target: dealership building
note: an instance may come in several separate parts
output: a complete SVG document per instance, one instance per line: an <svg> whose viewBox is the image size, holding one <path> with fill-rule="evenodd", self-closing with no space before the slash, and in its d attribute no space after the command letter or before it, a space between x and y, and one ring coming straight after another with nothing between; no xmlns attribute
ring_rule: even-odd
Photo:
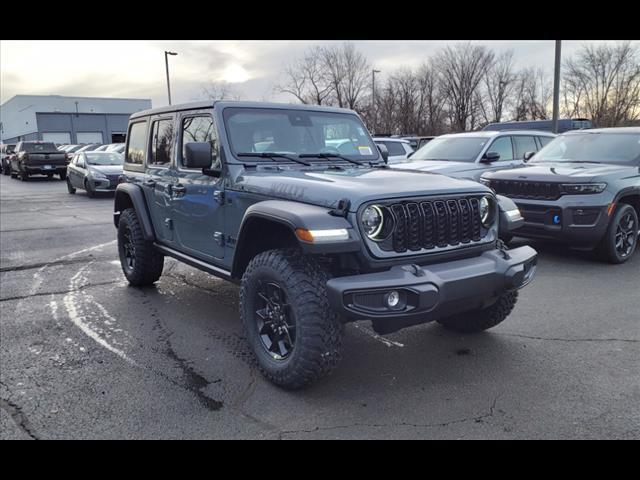
<svg viewBox="0 0 640 480"><path fill-rule="evenodd" d="M55 142L61 144L112 143L119 143L125 140L129 115L152 107L150 99L105 98L97 97L74 97L54 95L16 95L0 106L0 131L2 143L16 143L20 141L38 140Z"/></svg>

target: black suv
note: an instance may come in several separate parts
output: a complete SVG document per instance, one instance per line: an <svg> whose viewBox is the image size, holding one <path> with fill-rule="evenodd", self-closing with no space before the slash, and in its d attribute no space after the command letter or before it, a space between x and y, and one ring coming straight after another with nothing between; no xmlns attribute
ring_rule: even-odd
<svg viewBox="0 0 640 480"><path fill-rule="evenodd" d="M635 250L639 235L640 197L640 127L630 127L571 131L557 137L532 157L526 167L482 174L481 182L491 187L495 192L512 198L520 209L525 220L524 226L516 231L518 236L562 241L583 249L595 249L607 260L613 263L621 263L629 259Z"/></svg>
<svg viewBox="0 0 640 480"><path fill-rule="evenodd" d="M511 200L497 198L490 189L478 183L429 174L390 170L358 115L350 110L312 106L221 101L173 106L134 113L129 121L123 177L116 191L114 213L120 259L125 276L133 286L150 285L161 277L165 255L240 285L240 314L260 369L271 381L286 388L299 388L330 372L339 360L344 322L371 319L376 332L384 334L412 325L437 320L446 327L463 332L478 332L504 321L515 305L518 290L533 278L537 252L528 246L507 250L498 240L499 229L517 226L519 213Z"/></svg>

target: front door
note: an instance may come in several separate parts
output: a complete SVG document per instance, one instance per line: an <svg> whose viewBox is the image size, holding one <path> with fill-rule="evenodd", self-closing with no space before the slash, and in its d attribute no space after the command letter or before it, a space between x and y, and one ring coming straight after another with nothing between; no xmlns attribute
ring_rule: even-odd
<svg viewBox="0 0 640 480"><path fill-rule="evenodd" d="M503 136L494 140L485 152L496 152L500 154L500 158L496 161L485 165L484 171L494 171L514 168L516 166L522 163L522 160L519 161L515 159L514 148L511 136Z"/></svg>
<svg viewBox="0 0 640 480"><path fill-rule="evenodd" d="M224 193L222 179L204 175L201 169L189 169L184 166L184 144L191 142L210 142L217 158L218 138L213 118L209 112L190 113L181 115L179 124L174 183L171 186L171 213L175 227L176 247L184 253L209 261L224 258Z"/></svg>

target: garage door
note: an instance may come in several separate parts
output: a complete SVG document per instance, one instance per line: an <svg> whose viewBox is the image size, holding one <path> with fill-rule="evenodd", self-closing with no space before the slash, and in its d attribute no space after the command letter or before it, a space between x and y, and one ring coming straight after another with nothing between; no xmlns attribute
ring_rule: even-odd
<svg viewBox="0 0 640 480"><path fill-rule="evenodd" d="M71 143L71 136L69 132L42 132L42 140L46 142L53 142L59 144L67 144Z"/></svg>
<svg viewBox="0 0 640 480"><path fill-rule="evenodd" d="M77 139L77 143L81 144L102 143L103 139L102 132L77 132L76 135Z"/></svg>

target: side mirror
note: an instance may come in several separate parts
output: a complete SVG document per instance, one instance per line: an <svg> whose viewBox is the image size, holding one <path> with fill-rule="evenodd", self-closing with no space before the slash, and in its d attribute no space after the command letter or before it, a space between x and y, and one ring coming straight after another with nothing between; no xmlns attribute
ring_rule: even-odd
<svg viewBox="0 0 640 480"><path fill-rule="evenodd" d="M535 151L528 151L524 153L523 160L526 162L533 157L536 153Z"/></svg>
<svg viewBox="0 0 640 480"><path fill-rule="evenodd" d="M388 162L389 153L387 147L383 144L376 144L379 151L385 163L389 163Z"/></svg>
<svg viewBox="0 0 640 480"><path fill-rule="evenodd" d="M184 145L185 151L184 166L188 168L193 168L210 169L213 162L213 154L210 142L191 142Z"/></svg>
<svg viewBox="0 0 640 480"><path fill-rule="evenodd" d="M486 153L485 153L481 160L482 163L491 163L500 159L500 154L496 152L491 151Z"/></svg>

